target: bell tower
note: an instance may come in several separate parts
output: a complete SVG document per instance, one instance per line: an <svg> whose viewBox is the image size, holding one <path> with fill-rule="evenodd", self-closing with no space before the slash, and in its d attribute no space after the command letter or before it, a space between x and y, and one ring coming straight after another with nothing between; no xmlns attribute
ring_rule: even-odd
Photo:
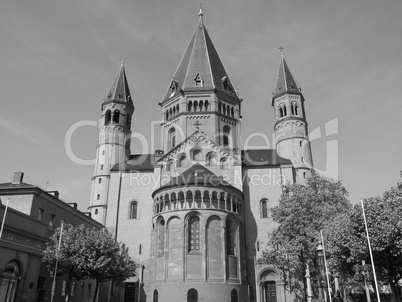
<svg viewBox="0 0 402 302"><path fill-rule="evenodd" d="M308 136L308 125L305 113L304 102L305 100L300 88L297 85L292 75L284 58L283 51L283 47L280 47L281 53L280 65L275 89L272 99L272 105L274 109L275 119L275 123L274 127L276 142L276 149L279 156L291 160L296 173L296 182L304 184L311 173L313 167L313 163L310 142Z"/></svg>
<svg viewBox="0 0 402 302"><path fill-rule="evenodd" d="M102 113L99 122L99 143L96 150L96 158L94 175L92 179L92 188L91 199L89 208L92 218L105 225L108 201L107 199L110 177L110 169L116 164L129 160L130 151L131 121L134 108L127 80L123 61L107 95L102 102L101 109Z"/></svg>

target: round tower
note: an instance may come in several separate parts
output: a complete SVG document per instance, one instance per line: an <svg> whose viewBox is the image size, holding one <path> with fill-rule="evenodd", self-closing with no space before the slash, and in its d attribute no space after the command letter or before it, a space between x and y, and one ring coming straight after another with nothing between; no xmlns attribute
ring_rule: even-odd
<svg viewBox="0 0 402 302"><path fill-rule="evenodd" d="M106 222L106 214L108 199L107 193L109 188L110 170L114 165L127 161L129 159L130 151L131 121L134 108L127 80L123 63L122 63L115 79L110 89L101 106L102 115L99 121L99 142L96 152L96 158L94 176L92 179L92 187L91 200L89 208L92 218L103 224Z"/></svg>
<svg viewBox="0 0 402 302"><path fill-rule="evenodd" d="M274 127L276 142L276 149L279 156L291 160L295 171L296 183L305 183L307 179L311 174L313 167L313 163L310 142L308 136L308 124L306 118L304 106L304 98L300 88L297 85L288 67L284 58L283 53L281 53L281 60L275 89L272 99L272 105L274 109L275 119L275 123Z"/></svg>

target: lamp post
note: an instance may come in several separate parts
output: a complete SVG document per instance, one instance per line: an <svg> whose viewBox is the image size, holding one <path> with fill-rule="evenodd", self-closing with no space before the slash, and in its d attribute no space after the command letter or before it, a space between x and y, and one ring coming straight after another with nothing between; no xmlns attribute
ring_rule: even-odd
<svg viewBox="0 0 402 302"><path fill-rule="evenodd" d="M355 271L354 280L358 282L363 282L366 294L367 302L371 302L370 294L369 289L367 282L368 281L369 282L373 281L373 275L371 274L372 266L368 264L365 264L365 261L363 259L362 264L363 265L356 264L353 268Z"/></svg>
<svg viewBox="0 0 402 302"><path fill-rule="evenodd" d="M319 275L318 274L319 290L319 298L324 300L326 302L327 300L327 298L324 290L324 286L325 280L324 281L325 276L324 265L324 257L323 248L321 244L317 247L316 251L318 259Z"/></svg>

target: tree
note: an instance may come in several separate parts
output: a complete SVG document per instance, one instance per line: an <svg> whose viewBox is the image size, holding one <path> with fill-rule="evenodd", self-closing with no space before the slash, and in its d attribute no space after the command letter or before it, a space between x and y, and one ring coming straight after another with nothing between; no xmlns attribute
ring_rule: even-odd
<svg viewBox="0 0 402 302"><path fill-rule="evenodd" d="M105 229L98 230L94 228L87 228L83 225L76 227L65 223L61 236L61 245L59 246L61 228L58 228L53 236L51 237L43 256L43 262L47 263L48 268L51 273L54 272L56 261L58 258L57 275L68 277L69 283L74 279L79 280L88 278L96 280L96 287L93 301L95 302L99 287L100 282L111 281L123 281L130 277L135 275L135 266L134 261L129 257L128 250L124 244L117 242L109 232ZM68 298L69 291L66 292Z"/></svg>
<svg viewBox="0 0 402 302"><path fill-rule="evenodd" d="M398 290L398 282L402 277L402 184L400 181L396 186L387 191L380 197L369 198L364 201L365 212L376 272L378 279L390 285L396 302L401 300L400 293ZM332 258L331 265L346 275L352 264L357 263L363 260L370 262L366 233L362 211L362 206L359 204L354 206L350 213L339 221L333 221L328 227L324 234L328 243L328 250Z"/></svg>
<svg viewBox="0 0 402 302"><path fill-rule="evenodd" d="M328 222L345 213L352 207L347 198L348 194L346 190L340 182L321 176L314 172L305 185L299 184L287 184L283 186L283 192L279 199L279 205L272 208L272 216L274 221L279 225L269 235L268 247L259 262L273 264L282 269L286 268L294 279L299 280L304 280L306 264L316 257L316 250L320 242L320 230L324 229ZM296 295L296 298L302 299L304 292L300 284L296 282L293 286L293 291ZM311 267L313 276L315 267Z"/></svg>

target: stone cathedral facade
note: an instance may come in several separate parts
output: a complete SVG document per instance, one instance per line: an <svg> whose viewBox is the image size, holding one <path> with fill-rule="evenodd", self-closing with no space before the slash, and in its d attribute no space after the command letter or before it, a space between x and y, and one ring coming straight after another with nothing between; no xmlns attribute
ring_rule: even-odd
<svg viewBox="0 0 402 302"><path fill-rule="evenodd" d="M168 88L160 103L162 120L160 125L161 137L161 149L151 154L130 154L131 125L134 114L134 96L131 95L123 64L102 103L99 135L90 209L93 218L106 226L117 238L128 246L132 257L137 263L137 277L129 280L118 290L105 290L101 297L119 301L202 302L282 302L289 301L289 294L279 271L271 265L258 265L256 261L265 247L268 232L275 226L270 215L270 207L276 205L281 192L281 184L286 181L303 183L311 173L312 161L303 96L281 54L278 76L272 97L272 101L276 149L242 150L240 143L242 107L248 103L240 99L204 25L202 10L196 29L172 79L167 81Z"/></svg>

